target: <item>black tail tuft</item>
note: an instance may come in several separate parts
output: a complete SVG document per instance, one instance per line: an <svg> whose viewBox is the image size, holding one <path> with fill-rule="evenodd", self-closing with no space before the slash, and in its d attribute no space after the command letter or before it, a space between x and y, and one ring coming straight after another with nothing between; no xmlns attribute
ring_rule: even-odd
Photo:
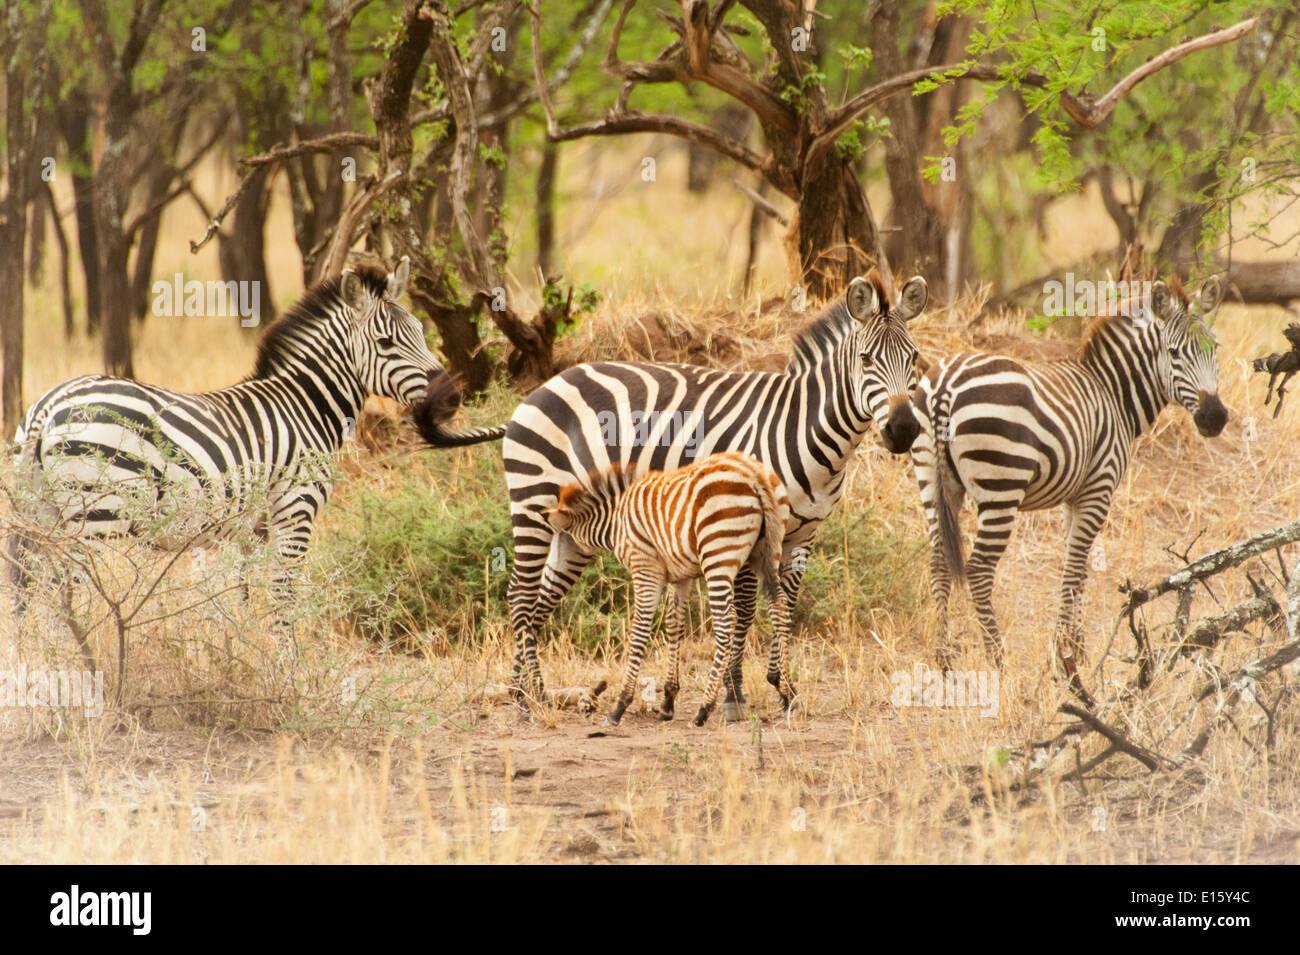
<svg viewBox="0 0 1300 955"><path fill-rule="evenodd" d="M449 431L443 426L454 417L460 407L462 383L460 377L444 370L431 375L424 396L412 406L413 421L419 434L430 447L445 448L464 446L500 439L505 433L505 426L462 432Z"/></svg>
<svg viewBox="0 0 1300 955"><path fill-rule="evenodd" d="M940 547L954 583L960 586L965 579L965 568L958 515L948 489L952 485L960 480L953 467L946 433L951 424L946 415L938 412L939 401L936 396L935 413L931 421L934 438L936 479L936 511L938 520Z"/></svg>

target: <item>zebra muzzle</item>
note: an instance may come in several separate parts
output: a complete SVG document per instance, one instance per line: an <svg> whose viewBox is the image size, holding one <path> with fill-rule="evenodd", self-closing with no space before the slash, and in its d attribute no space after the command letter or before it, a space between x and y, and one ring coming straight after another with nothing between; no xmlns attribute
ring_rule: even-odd
<svg viewBox="0 0 1300 955"><path fill-rule="evenodd" d="M1213 437L1219 435L1226 425L1229 416L1226 408L1217 394L1200 392L1197 410L1193 416L1193 420L1200 434L1205 437Z"/></svg>
<svg viewBox="0 0 1300 955"><path fill-rule="evenodd" d="M904 395L891 399L889 416L881 431L883 441L886 447L891 453L902 454L909 451L920 431L920 425L913 410L909 397Z"/></svg>

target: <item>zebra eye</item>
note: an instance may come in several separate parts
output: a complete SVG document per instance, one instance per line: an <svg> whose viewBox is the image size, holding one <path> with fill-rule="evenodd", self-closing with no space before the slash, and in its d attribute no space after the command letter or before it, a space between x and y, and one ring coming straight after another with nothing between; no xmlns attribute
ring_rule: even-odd
<svg viewBox="0 0 1300 955"><path fill-rule="evenodd" d="M393 339L389 337L382 337L377 340L378 346L385 348L389 348L393 347L394 343Z"/></svg>

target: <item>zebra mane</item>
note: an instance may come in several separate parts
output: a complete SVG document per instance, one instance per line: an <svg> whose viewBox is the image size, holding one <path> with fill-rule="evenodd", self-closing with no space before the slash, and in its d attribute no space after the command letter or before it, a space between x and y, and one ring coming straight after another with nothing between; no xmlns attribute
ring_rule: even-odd
<svg viewBox="0 0 1300 955"><path fill-rule="evenodd" d="M794 333L792 350L785 369L787 374L795 374L809 370L847 338L857 322L849 312L844 295L840 297L819 315L809 321ZM878 270L873 267L866 278L875 288L885 314L889 313L890 305Z"/></svg>
<svg viewBox="0 0 1300 955"><path fill-rule="evenodd" d="M259 342L255 366L250 379L265 378L283 369L286 358L293 354L296 346L302 341L302 331L311 327L329 315L341 301L341 276L335 276L324 280L309 288L297 302L267 327ZM381 269L371 266L362 265L352 268L367 290L377 296L382 296L387 290L387 274Z"/></svg>
<svg viewBox="0 0 1300 955"><path fill-rule="evenodd" d="M1110 315L1104 315L1094 319L1087 329L1085 333L1079 355L1079 359L1086 359L1094 355L1107 330L1123 324L1137 328L1132 315L1123 313Z"/></svg>
<svg viewBox="0 0 1300 955"><path fill-rule="evenodd" d="M630 484L634 483L634 476L624 473L622 465L616 462L603 470L588 471L586 484L579 482L570 483L559 490L557 508L561 508L570 512L586 512L613 502Z"/></svg>
<svg viewBox="0 0 1300 955"><path fill-rule="evenodd" d="M1127 297L1120 303L1120 312L1100 316L1092 321L1084 334L1080 357L1085 359L1094 353L1097 341L1104 335L1105 330L1124 322L1134 324L1134 310ZM1175 308L1174 317L1167 319L1161 317L1160 321L1168 325L1179 322L1189 322L1189 327L1193 317L1191 309L1192 301L1185 287L1177 276L1171 276L1166 285ZM1197 324L1203 327L1208 335L1209 330L1203 321L1198 320Z"/></svg>

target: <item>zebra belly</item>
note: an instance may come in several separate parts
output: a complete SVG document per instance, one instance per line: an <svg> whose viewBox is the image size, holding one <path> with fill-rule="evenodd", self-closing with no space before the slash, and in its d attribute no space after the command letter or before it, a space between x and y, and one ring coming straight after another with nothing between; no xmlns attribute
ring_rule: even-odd
<svg viewBox="0 0 1300 955"><path fill-rule="evenodd" d="M240 536L252 529L253 519L244 517L224 485L212 486L199 478L197 462L173 446L165 453L132 428L109 422L49 424L41 435L40 466L43 504L53 509L53 518L59 527L87 536L132 535L146 537L151 545L170 551L198 545L212 539Z"/></svg>
<svg viewBox="0 0 1300 955"><path fill-rule="evenodd" d="M539 512L556 504L559 488L618 462L635 479L653 471L673 471L725 450L749 453L772 468L787 487L791 514L787 529L789 547L807 545L838 500L844 476L842 471L827 481L824 472L803 475L803 480L795 479L784 442L762 432L745 406L714 400L713 392L737 376L688 366L636 368L610 363L594 367L577 366L541 386L514 412L502 447L512 512L523 510ZM806 481L813 486L810 495L803 486Z"/></svg>

